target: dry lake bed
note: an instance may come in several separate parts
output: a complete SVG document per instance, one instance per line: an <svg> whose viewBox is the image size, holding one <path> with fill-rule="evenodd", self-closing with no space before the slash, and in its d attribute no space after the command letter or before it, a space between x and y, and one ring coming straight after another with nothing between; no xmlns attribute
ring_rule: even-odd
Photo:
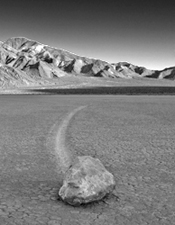
<svg viewBox="0 0 175 225"><path fill-rule="evenodd" d="M88 225L168 225L175 224L175 98L171 96L139 96L71 95L0 95L0 224L5 225ZM54 136L59 125L66 116L77 107L88 105L73 117L67 129L66 140L67 147L73 155L89 155L99 158L108 170L114 174L116 182L116 187L113 193L102 201L78 207L73 207L65 204L57 198L57 193L62 184L62 177L60 165L57 165L54 154Z"/></svg>

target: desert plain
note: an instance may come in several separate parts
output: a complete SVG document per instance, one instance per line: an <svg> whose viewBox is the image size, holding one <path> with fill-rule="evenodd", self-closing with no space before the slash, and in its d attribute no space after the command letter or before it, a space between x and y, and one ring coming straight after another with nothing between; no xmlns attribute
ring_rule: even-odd
<svg viewBox="0 0 175 225"><path fill-rule="evenodd" d="M6 225L70 225L117 225L166 225L175 224L175 153L174 149L175 143L175 100L173 96L141 95L137 96L117 95L0 95L0 102L0 217L0 224ZM76 108L87 105L84 109L76 114L70 122L66 134L66 146L74 156L89 155L99 158L106 168L115 176L116 186L112 194L101 201L77 207L67 205L58 198L58 192L63 180L60 166L54 156L54 136L60 124L65 117Z"/></svg>

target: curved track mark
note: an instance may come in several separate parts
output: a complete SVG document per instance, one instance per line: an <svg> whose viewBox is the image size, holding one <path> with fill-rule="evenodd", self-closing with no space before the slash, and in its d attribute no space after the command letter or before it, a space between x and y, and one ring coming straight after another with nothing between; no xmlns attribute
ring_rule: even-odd
<svg viewBox="0 0 175 225"><path fill-rule="evenodd" d="M49 133L49 139L47 142L48 147L54 149L54 155L56 163L58 168L56 169L60 170L61 168L61 172L64 173L68 170L73 160L73 156L71 152L67 149L66 144L66 140L65 140L67 128L70 122L70 121L76 113L88 106L81 106L72 111L62 122L59 126L58 123L54 124L50 132Z"/></svg>

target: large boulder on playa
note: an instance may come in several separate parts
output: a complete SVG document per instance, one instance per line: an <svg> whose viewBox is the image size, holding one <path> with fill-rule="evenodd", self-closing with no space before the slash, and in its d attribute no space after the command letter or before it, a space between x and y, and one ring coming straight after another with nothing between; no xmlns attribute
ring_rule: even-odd
<svg viewBox="0 0 175 225"><path fill-rule="evenodd" d="M78 157L66 173L64 178L63 185L60 189L59 191L59 195L62 199L64 201L72 205L78 205L87 203L99 200L106 196L106 195L112 191L115 185L114 177L111 173L107 171L99 159L96 159L90 156L81 156L83 157Z"/></svg>

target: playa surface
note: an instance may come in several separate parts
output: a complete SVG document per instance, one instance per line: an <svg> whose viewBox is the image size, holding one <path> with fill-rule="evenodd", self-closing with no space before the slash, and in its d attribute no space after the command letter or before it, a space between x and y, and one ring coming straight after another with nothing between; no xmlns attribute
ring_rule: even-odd
<svg viewBox="0 0 175 225"><path fill-rule="evenodd" d="M0 95L0 102L0 218L0 224L15 225L37 225L41 224L46 225L93 225L102 224L147 225L165 225L175 224L175 153L174 149L175 143L175 100L173 96L141 96L73 95ZM62 177L61 168L56 159L54 151L54 139L57 129L67 115L77 108L85 105L88 106L77 113L71 120L66 133L66 146L73 155L89 155L99 158L107 169L116 177L116 187L112 195L102 201L78 207L73 207L65 204L57 198L58 191L62 184Z"/></svg>

